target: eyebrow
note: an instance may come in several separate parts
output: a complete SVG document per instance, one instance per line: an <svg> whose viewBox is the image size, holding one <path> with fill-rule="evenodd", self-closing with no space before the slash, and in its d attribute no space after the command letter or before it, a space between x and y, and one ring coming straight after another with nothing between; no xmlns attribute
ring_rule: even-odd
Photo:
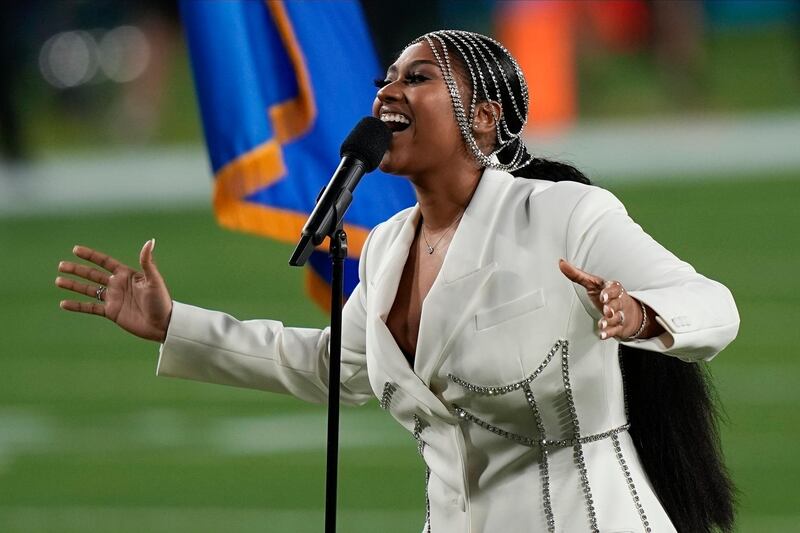
<svg viewBox="0 0 800 533"><path fill-rule="evenodd" d="M425 64L429 64L438 67L438 63L434 61L425 59L420 59L412 61L408 66L406 70L410 70L415 67L421 65ZM397 72L398 70L397 66L393 64L387 69L387 73Z"/></svg>

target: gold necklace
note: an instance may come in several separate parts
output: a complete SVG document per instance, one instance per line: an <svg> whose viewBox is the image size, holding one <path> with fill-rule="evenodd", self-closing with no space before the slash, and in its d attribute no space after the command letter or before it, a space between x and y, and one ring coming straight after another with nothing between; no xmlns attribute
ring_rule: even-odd
<svg viewBox="0 0 800 533"><path fill-rule="evenodd" d="M450 225L442 234L436 242L432 246L429 242L425 234L425 228L424 219L422 222L422 232L423 238L425 242L428 254L433 254L436 248L442 240L459 221L463 216L464 212L462 212Z"/></svg>

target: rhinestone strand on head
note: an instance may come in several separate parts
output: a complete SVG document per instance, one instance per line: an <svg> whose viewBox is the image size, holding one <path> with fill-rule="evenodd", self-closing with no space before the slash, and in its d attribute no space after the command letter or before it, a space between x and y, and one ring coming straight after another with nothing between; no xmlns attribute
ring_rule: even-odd
<svg viewBox="0 0 800 533"><path fill-rule="evenodd" d="M549 533L555 533L555 520L552 505L550 487L547 443L544 437L545 430L535 397L529 384L524 384L523 389L524 393L534 418L538 433L542 438L542 443L540 451L539 469L542 486L542 494L545 516Z"/></svg>
<svg viewBox="0 0 800 533"><path fill-rule="evenodd" d="M467 126L465 130L469 132L469 137L467 141L476 159L484 166L499 168L504 165L492 162L491 157L497 154L507 145L514 141L519 135L515 135L508 139L503 139L501 126L501 122L506 123L493 112L495 123L497 147L488 155L483 153L478 146L471 130L474 122L474 111L477 100L477 82L474 70L469 58L454 36L456 32L446 30L439 33L448 39L456 49L468 68L473 89ZM481 70L477 62L475 66L482 87L487 97L484 78ZM513 165L513 161L517 161L522 146L518 146L517 152L509 167ZM443 53L449 65L449 53L445 47ZM471 47L467 47L474 59ZM509 131L506 126L505 131ZM503 100L498 98L501 103ZM452 69L450 75L452 76Z"/></svg>
<svg viewBox="0 0 800 533"><path fill-rule="evenodd" d="M527 107L528 97L526 80L518 64L509 51L498 42L488 37L463 30L443 30L442 33L458 38L469 51L477 68L484 94L487 99L491 96L486 88L482 72L474 52L477 51L486 69L493 81L495 89L495 98L498 103L502 102L501 88L497 81L493 71L489 66L489 62L481 49L485 50L494 65L498 66L498 71L504 83L510 100L521 125L518 133L513 133L508 129L506 120L501 120L505 133L510 137L518 137L524 129L527 122ZM520 85L520 90L524 99L525 113L520 112L517 102L505 71L500 62L486 42L491 42L501 50L511 62ZM473 76L473 86L475 80ZM463 51L459 50L462 55Z"/></svg>
<svg viewBox="0 0 800 533"><path fill-rule="evenodd" d="M469 124L473 124L478 91L477 82L479 80L483 94L488 98L490 97L481 68L474 51L474 47L471 42L466 41L459 31L443 31L443 35L451 42L463 59L468 68L473 87L470 107ZM509 132L510 139L503 139L503 131L507 132L509 131L506 125L506 120L501 120L492 107L492 112L495 122L495 127L497 139L497 148L487 155L481 153L481 156L488 158L498 153L506 146L515 140L516 136ZM494 96L497 102L503 102L499 90L499 86L496 85L497 90ZM478 75L476 79L475 71ZM491 77L494 79L493 72ZM463 44L463 48L459 44ZM492 69L488 69L490 73Z"/></svg>
<svg viewBox="0 0 800 533"><path fill-rule="evenodd" d="M629 490L633 500L633 502L642 522L646 533L652 533L652 530L636 489L633 480L622 451L619 439L615 434L611 438L616 457L621 467Z"/></svg>
<svg viewBox="0 0 800 533"><path fill-rule="evenodd" d="M453 33L464 45L469 52L478 72L482 90L484 95L488 98L490 97L481 65L488 66L488 61L481 49L481 45L475 41L480 41L486 49L493 62L498 66L500 63L488 47L479 39L474 40L470 37L468 32L461 32L457 31ZM499 142L501 146L505 146L515 139L515 134L510 131L506 120L500 120L492 108L493 116L495 120L496 133ZM521 116L517 107L516 101L504 71L501 67L500 72L509 96L518 118L524 125L524 120ZM486 70L491 78L495 88L494 100L499 103L503 101L500 87L492 69L487 67ZM477 58L476 51L481 59L480 63ZM503 141L503 135L505 135L509 138Z"/></svg>
<svg viewBox="0 0 800 533"><path fill-rule="evenodd" d="M413 417L414 422L413 435L414 438L417 442L418 451L424 462L424 457L423 453L426 444L421 437L421 434L426 425L419 417L416 413ZM425 489L426 515L425 518L425 533L431 533L430 512L429 484L431 472L426 462Z"/></svg>
<svg viewBox="0 0 800 533"><path fill-rule="evenodd" d="M527 102L522 102L526 107L523 113L519 108L516 98L506 76L503 74L502 78L507 90L514 109L518 119L522 125L523 130L527 120ZM473 43L485 64L489 64L481 49L482 47L495 63L499 63L493 52L483 40L476 38L467 31L465 37ZM487 68L498 90L496 94L500 95L499 88L496 82L493 71ZM514 135L505 127L507 135ZM524 81L524 78L519 81Z"/></svg>
<svg viewBox="0 0 800 533"><path fill-rule="evenodd" d="M576 407L571 388L569 370L569 356L568 345L566 342L562 350L562 376L567 403L574 433L574 437L577 441L573 447L573 457L578 468L580 478L585 501L589 517L590 528L593 533L599 533L599 531L592 493L588 478L588 474L581 441L580 428Z"/></svg>
<svg viewBox="0 0 800 533"><path fill-rule="evenodd" d="M429 45L438 64L441 70L450 95L456 117L456 121L463 137L473 154L480 163L484 164L483 158L484 156L480 150L475 139L470 130L470 122L466 116L463 104L453 75L448 52L444 40L439 36L433 33L433 36L427 35L423 37ZM441 56L434 42L435 38L441 45L442 51Z"/></svg>
<svg viewBox="0 0 800 533"><path fill-rule="evenodd" d="M457 124L464 140L475 158L481 166L512 172L532 162L532 156L525 150L520 136L527 120L523 120L519 133L511 133L503 116L496 116L497 148L487 155L481 151L472 132L472 128L479 80L483 91L487 94L484 76L477 59L476 50L481 57L495 83L496 97L502 106L501 87L497 82L491 67L486 63L486 59L476 42L483 40L491 41L510 59L520 84L520 90L527 110L528 92L527 84L518 64L506 49L496 41L484 36L462 31L442 30L429 33L415 40L410 44L415 44L424 40L429 46L442 72L443 78L450 94ZM472 95L468 116L464 106L454 76L449 54L445 39L458 51L468 69L472 86ZM492 158L509 144L518 141L515 152L509 163L500 163ZM519 115L519 110L509 82L503 69L498 60L490 53L500 74L503 78L515 111ZM487 51L491 52L485 43L481 43ZM492 95L485 94L487 99ZM439 48L434 42L439 42ZM509 137L504 139L504 133Z"/></svg>

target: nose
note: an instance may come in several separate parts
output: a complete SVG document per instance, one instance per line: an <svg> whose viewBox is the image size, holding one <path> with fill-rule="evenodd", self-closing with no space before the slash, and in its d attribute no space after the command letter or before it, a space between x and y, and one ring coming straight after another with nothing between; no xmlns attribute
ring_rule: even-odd
<svg viewBox="0 0 800 533"><path fill-rule="evenodd" d="M398 86L399 79L389 83L381 88L377 91L376 98L383 103L393 102L402 99L402 92Z"/></svg>

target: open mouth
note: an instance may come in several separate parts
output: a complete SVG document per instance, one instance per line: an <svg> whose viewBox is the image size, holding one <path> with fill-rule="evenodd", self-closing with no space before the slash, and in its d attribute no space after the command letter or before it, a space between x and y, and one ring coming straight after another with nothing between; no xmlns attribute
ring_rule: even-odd
<svg viewBox="0 0 800 533"><path fill-rule="evenodd" d="M393 133L401 132L410 126L410 120L404 115L397 113L381 113L380 118Z"/></svg>

